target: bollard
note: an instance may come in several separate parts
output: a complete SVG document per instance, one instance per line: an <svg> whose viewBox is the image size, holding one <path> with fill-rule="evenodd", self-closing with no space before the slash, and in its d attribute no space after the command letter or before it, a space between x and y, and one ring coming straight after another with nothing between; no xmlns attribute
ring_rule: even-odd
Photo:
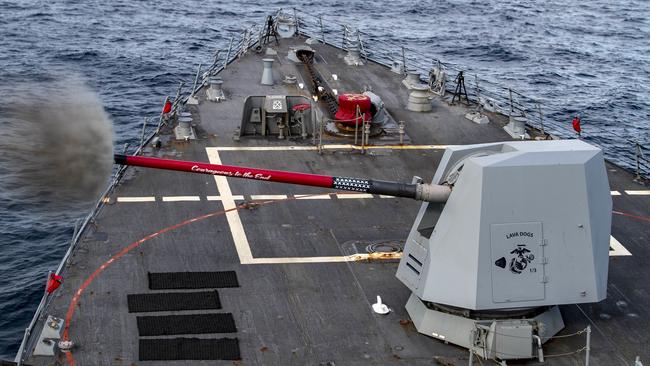
<svg viewBox="0 0 650 366"><path fill-rule="evenodd" d="M176 139L181 140L186 140L191 138L192 136L191 126L192 118L186 116L182 116L178 118L178 125L175 130L176 135Z"/></svg>
<svg viewBox="0 0 650 366"><path fill-rule="evenodd" d="M419 85L414 85L408 99L407 107L406 109L411 111L418 112L428 112L432 110L432 106L430 98L429 90L427 85L421 84Z"/></svg>
<svg viewBox="0 0 650 366"><path fill-rule="evenodd" d="M420 77L420 73L415 69L409 69L406 71L407 75L405 81L410 85L414 84L418 84L422 83Z"/></svg>
<svg viewBox="0 0 650 366"><path fill-rule="evenodd" d="M206 99L210 101L217 102L222 101L220 100L226 99L222 88L223 86L223 80L219 77L211 77L208 79L209 87L206 91Z"/></svg>

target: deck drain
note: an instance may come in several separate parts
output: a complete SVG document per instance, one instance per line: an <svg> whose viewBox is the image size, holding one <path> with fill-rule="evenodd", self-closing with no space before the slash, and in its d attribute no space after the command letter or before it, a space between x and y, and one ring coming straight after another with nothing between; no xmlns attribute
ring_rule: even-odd
<svg viewBox="0 0 650 366"><path fill-rule="evenodd" d="M400 242L394 241L384 241L372 243L366 246L366 253L398 253L402 251L402 246Z"/></svg>

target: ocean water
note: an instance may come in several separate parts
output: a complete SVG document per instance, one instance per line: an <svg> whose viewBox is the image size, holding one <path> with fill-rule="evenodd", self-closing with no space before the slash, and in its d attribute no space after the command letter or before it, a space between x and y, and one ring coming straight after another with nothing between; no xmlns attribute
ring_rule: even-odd
<svg viewBox="0 0 650 366"><path fill-rule="evenodd" d="M99 95L114 124L117 149L126 143L137 144L143 117L157 115L165 96L174 93L179 81L191 82L199 62L208 62L216 49L225 47L231 33L263 21L265 15L279 8L296 7L312 14L322 14L325 18L354 24L377 39L407 43L425 55L470 68L479 74L509 86L542 102L549 129L562 136L571 136L570 123L573 113L581 114L585 138L604 147L607 155L621 164L629 166L630 139L648 143L647 129L650 113L650 4L647 0L593 1L479 1L461 0L370 2L360 0L291 2L270 0L261 5L253 1L108 1L0 1L0 104L9 99L16 85L46 80L53 74L70 74L84 79ZM43 292L47 270L56 268L73 234L74 222L85 214L88 207L78 207L62 212L44 209L38 198L24 199L4 189L0 194L0 358L12 359ZM12 174L12 166L0 159L0 184Z"/></svg>

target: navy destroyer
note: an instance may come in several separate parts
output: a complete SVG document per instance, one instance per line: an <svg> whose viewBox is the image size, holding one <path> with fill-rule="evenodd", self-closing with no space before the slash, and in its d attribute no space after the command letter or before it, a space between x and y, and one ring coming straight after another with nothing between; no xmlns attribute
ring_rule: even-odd
<svg viewBox="0 0 650 366"><path fill-rule="evenodd" d="M50 274L44 295L14 362L26 365L460 365L473 364L632 365L650 358L648 331L650 290L647 278L648 194L633 173L605 161L601 150L578 139L559 140L534 123L534 109L510 90L502 100L467 75L409 54L370 48L361 31L294 12L276 12L217 55L209 68L200 66L190 90L166 99L159 120L152 128L144 123L140 147L114 155L119 168L110 186L78 230L59 268Z"/></svg>

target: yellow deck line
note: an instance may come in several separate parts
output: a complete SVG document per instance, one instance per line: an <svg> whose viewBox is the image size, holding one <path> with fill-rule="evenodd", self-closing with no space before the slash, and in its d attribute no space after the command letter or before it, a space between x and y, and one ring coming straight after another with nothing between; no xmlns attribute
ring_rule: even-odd
<svg viewBox="0 0 650 366"><path fill-rule="evenodd" d="M205 149L214 149L218 151L318 151L318 146L223 146L221 147L209 147ZM443 150L452 145L372 145L364 147L367 150L379 149L402 150ZM343 149L360 150L364 149L361 146L349 144L329 144L327 145L322 145L323 150L338 150Z"/></svg>
<svg viewBox="0 0 650 366"><path fill-rule="evenodd" d="M351 262L369 260L395 260L401 258L401 253L392 254L385 256L373 254L360 253L362 254L357 254L345 256L328 256L306 257L289 257L267 258L254 258L250 264L289 264L312 263L336 263Z"/></svg>

